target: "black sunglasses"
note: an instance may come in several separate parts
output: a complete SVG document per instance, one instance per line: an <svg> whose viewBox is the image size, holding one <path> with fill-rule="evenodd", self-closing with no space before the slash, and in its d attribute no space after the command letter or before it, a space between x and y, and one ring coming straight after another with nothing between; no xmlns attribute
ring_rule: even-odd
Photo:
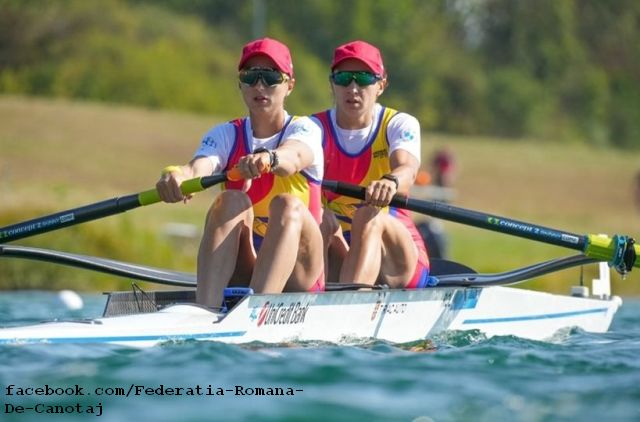
<svg viewBox="0 0 640 422"><path fill-rule="evenodd" d="M284 82L289 79L285 74L276 69L266 68L251 68L247 69L244 69L239 72L239 81L253 87L260 79L269 88Z"/></svg>
<svg viewBox="0 0 640 422"><path fill-rule="evenodd" d="M353 80L360 86L366 86L374 84L378 81L383 80L381 76L370 72L364 71L339 71L331 74L330 79L337 85L345 87L350 85Z"/></svg>

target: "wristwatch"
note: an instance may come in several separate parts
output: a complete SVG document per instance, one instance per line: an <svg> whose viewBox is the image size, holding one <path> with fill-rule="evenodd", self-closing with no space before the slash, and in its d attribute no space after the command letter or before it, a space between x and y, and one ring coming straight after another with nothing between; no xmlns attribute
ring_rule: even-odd
<svg viewBox="0 0 640 422"><path fill-rule="evenodd" d="M279 165L279 159L276 150L272 150L270 151L271 157L271 172L275 171Z"/></svg>
<svg viewBox="0 0 640 422"><path fill-rule="evenodd" d="M393 181L395 184L396 191L398 190L399 186L399 181L398 177L392 174L386 174L382 176L382 179L385 179Z"/></svg>
<svg viewBox="0 0 640 422"><path fill-rule="evenodd" d="M261 147L253 151L253 154L256 154L265 152L269 154L270 160L270 172L272 172L278 167L279 163L278 157L276 151L274 150L268 150L267 148Z"/></svg>

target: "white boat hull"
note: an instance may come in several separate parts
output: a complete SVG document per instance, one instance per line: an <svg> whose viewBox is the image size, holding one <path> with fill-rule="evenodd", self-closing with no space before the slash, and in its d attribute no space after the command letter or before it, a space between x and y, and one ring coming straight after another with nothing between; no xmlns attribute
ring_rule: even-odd
<svg viewBox="0 0 640 422"><path fill-rule="evenodd" d="M368 339L378 339L394 343L406 343L429 338L448 330L479 330L487 336L510 335L537 340L549 339L559 330L577 327L590 332L606 332L622 300L616 297L605 300L556 295L504 287L465 288L459 287L440 287L426 289L328 292L320 293L290 293L274 295L252 295L247 297L227 314L216 313L192 304L178 304L169 306L157 312L99 318L87 321L42 323L35 325L0 329L0 344L61 343L105 343L139 347L150 347L164 342L194 340L240 344L258 342L273 344L306 341L315 341L335 343L352 343Z"/></svg>

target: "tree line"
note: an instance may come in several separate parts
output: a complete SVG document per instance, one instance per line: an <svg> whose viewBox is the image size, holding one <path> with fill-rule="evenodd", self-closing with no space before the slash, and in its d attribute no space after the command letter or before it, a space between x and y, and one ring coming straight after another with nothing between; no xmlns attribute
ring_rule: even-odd
<svg viewBox="0 0 640 422"><path fill-rule="evenodd" d="M234 78L241 45L259 34L281 39L292 48L297 86L286 107L295 114L312 113L332 105L327 73L334 47L351 39L364 39L381 47L391 82L381 101L416 115L425 130L459 134L477 134L510 138L533 138L640 149L640 2L629 0L352 0L348 2L333 0L111 0L95 1L73 0L38 1L0 0L0 93L68 97L210 113L227 119L244 113Z"/></svg>

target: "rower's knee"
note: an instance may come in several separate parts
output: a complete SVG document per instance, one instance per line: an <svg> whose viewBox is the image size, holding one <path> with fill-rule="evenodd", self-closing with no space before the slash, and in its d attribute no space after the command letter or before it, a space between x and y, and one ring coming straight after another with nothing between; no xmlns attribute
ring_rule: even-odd
<svg viewBox="0 0 640 422"><path fill-rule="evenodd" d="M328 239L340 231L340 226L335 215L332 211L328 209L324 209L322 215L322 220L320 226L321 232L324 240Z"/></svg>
<svg viewBox="0 0 640 422"><path fill-rule="evenodd" d="M283 227L301 227L303 223L303 213L306 208L300 199L293 195L289 194L280 194L272 199L269 206L269 225L277 224Z"/></svg>
<svg viewBox="0 0 640 422"><path fill-rule="evenodd" d="M372 206L365 206L358 209L355 213L352 219L352 232L358 232L381 233L383 228L383 224L380 213L380 209Z"/></svg>
<svg viewBox="0 0 640 422"><path fill-rule="evenodd" d="M216 198L210 208L207 215L207 223L222 222L231 220L250 209L251 209L252 205L251 201L247 194L239 190L227 190L220 193Z"/></svg>

